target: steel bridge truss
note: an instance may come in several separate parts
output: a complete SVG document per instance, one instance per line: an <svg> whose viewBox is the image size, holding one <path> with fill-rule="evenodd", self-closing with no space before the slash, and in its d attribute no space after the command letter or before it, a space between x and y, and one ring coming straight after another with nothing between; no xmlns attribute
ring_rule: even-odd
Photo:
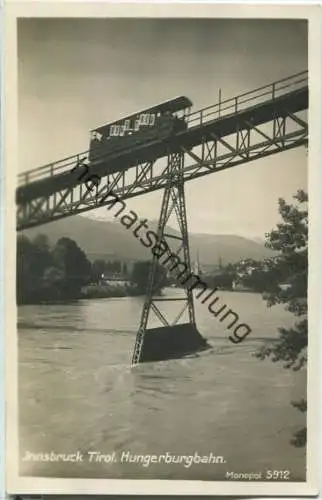
<svg viewBox="0 0 322 500"><path fill-rule="evenodd" d="M271 121L260 125L254 125L252 116L245 119L241 116L236 115L234 132L228 136L220 135L207 126L198 146L189 145L189 139L178 139L176 147L179 154L185 156L185 162L182 168L182 182L198 178L213 172L217 172L300 146L305 146L308 142L308 125L306 119L302 115L306 112L294 113L284 108L273 113ZM175 173L171 162L156 157L153 161L137 164L125 171L111 174L107 173L100 177L90 175L90 169L82 165L71 165L71 170L79 169L80 177L84 176L84 181L46 196L38 198L17 206L17 229L21 230L108 205L108 194L112 193L122 199L127 199L167 187Z"/></svg>
<svg viewBox="0 0 322 500"><path fill-rule="evenodd" d="M195 325L195 315L192 290L188 288L181 289L182 295L175 297L161 297L157 295L161 284L158 269L160 265L164 264L164 270L172 271L174 260L179 259L180 265L184 267L184 276L191 275L191 263L189 251L187 220L183 175L184 167L184 153L169 154L167 159L168 181L164 191L157 233L156 245L152 251L152 258L145 301L143 308L140 324L136 339L132 360L132 365L138 364L141 360L141 356L144 339L150 320L157 319L163 327L173 326L184 320L185 324ZM176 315L171 321L165 304L176 300L180 305ZM167 225L172 215L175 219L177 232L173 235L167 231ZM180 272L183 268L176 265L176 271ZM175 226L172 221L171 227Z"/></svg>

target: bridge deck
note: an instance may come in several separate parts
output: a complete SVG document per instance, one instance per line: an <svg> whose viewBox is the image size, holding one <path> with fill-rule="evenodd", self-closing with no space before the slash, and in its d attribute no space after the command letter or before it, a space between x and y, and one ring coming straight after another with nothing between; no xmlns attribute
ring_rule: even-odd
<svg viewBox="0 0 322 500"><path fill-rule="evenodd" d="M278 116L282 116L286 108L289 113L295 113L308 108L308 95L307 72L303 72L298 74L216 104L190 114L187 118L188 129L176 135L171 141L156 141L127 150L105 158L99 165L91 167L91 173L102 177L112 168L122 170L130 168L139 162L153 161L164 156L169 152L169 147L173 152L179 145L189 150L199 145L206 138L213 137L222 138L234 133L239 123L242 129L248 121L253 126L269 122ZM71 170L78 164L81 159L87 159L88 153L87 151L51 164L20 174L17 192L17 204L24 204L34 199L48 196L65 188L70 188L80 183L78 172L71 174Z"/></svg>

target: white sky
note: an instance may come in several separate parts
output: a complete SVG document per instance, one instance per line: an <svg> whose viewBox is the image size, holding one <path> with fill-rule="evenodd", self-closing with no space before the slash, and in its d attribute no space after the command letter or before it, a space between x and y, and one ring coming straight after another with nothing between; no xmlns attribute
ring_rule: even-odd
<svg viewBox="0 0 322 500"><path fill-rule="evenodd" d="M89 130L137 110L178 95L186 95L193 101L195 109L217 102L218 88L222 88L222 98L227 98L303 70L307 69L307 29L305 21L286 20L154 20L25 19L19 22L18 38L19 56L19 145L20 171L28 170L75 153L88 149ZM188 222L190 231L219 234L237 234L249 237L261 237L278 222L277 200L280 196L289 199L298 188L307 188L307 161L305 148L299 148L197 180L187 184ZM130 200L127 206L143 217L157 220L160 206L161 192ZM105 217L106 210L102 209L87 214L91 217Z"/></svg>

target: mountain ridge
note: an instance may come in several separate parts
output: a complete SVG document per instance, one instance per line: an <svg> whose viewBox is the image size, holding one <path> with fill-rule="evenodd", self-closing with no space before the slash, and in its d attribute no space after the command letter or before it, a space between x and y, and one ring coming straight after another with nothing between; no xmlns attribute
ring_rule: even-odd
<svg viewBox="0 0 322 500"><path fill-rule="evenodd" d="M91 261L99 258L129 261L144 260L151 258L151 249L144 247L134 235L132 230L125 227L117 221L103 220L97 220L78 215L71 218L66 218L45 225L39 228L34 228L23 231L24 235L32 239L38 234L46 234L51 244L55 244L58 239L64 236L73 239L85 252ZM201 264L216 266L220 260L222 264L234 263L244 258L251 258L259 260L272 256L273 252L260 243L244 236L201 233L189 233L190 253L192 260L196 260L197 254ZM156 231L157 221L147 222L149 230ZM177 231L169 226L168 232L176 235ZM147 231L143 229L140 235Z"/></svg>

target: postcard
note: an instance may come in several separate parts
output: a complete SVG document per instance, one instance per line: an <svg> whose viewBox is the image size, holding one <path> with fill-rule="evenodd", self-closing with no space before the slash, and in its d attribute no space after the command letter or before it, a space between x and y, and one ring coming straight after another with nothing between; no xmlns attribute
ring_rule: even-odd
<svg viewBox="0 0 322 500"><path fill-rule="evenodd" d="M5 248L7 492L19 495L44 494L251 495L305 496L318 494L317 434L318 329L320 314L319 201L321 142L321 59L320 7L311 5L139 4L8 2L5 11L5 163L6 237Z"/></svg>

